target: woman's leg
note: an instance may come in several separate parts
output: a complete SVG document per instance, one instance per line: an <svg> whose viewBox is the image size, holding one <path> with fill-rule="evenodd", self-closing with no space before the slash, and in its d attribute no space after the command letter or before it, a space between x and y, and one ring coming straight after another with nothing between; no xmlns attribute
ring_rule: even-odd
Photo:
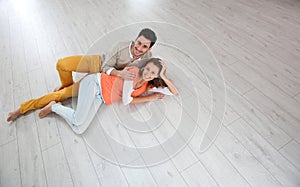
<svg viewBox="0 0 300 187"><path fill-rule="evenodd" d="M93 75L89 75L82 80L79 88L78 99L76 110L74 110L71 108L63 106L59 104L53 104L52 107L52 111L56 113L66 120L76 134L81 134L87 129L103 101L99 99L100 89L98 82L98 78L96 74L91 74Z"/></svg>

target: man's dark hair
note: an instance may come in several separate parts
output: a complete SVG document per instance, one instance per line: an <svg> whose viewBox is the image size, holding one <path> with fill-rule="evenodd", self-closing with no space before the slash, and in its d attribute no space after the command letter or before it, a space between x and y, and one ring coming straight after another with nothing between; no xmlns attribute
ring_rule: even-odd
<svg viewBox="0 0 300 187"><path fill-rule="evenodd" d="M145 29L142 29L138 35L138 37L143 36L147 39L151 41L150 48L154 45L157 39L155 32L148 28L143 28Z"/></svg>

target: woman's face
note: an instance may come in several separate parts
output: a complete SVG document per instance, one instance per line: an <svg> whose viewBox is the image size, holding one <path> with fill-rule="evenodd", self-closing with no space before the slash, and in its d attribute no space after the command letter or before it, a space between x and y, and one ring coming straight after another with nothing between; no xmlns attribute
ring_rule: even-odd
<svg viewBox="0 0 300 187"><path fill-rule="evenodd" d="M145 81L149 81L153 80L153 79L158 77L159 69L159 67L158 67L151 62L149 63L145 66L143 71L142 76Z"/></svg>

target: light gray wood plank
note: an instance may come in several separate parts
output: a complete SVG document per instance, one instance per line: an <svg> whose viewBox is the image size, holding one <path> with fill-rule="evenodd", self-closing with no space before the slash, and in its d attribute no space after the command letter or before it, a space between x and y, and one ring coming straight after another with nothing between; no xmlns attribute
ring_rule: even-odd
<svg viewBox="0 0 300 187"><path fill-rule="evenodd" d="M119 122L117 118L116 114L113 108L113 105L107 106L103 105L100 109L97 115L97 119L92 123L87 131L84 135L85 140L89 147L93 149L96 154L109 161L117 165L126 166L132 166L132 162L141 156L136 147L134 143L127 132L127 130L124 125ZM143 161L141 159L141 164L144 165Z"/></svg>
<svg viewBox="0 0 300 187"><path fill-rule="evenodd" d="M116 106L124 112L116 111L118 116L129 116L120 120L122 126L123 125L127 132L130 139L133 144L129 145L124 144L120 146L125 150L124 155L133 155L130 157L136 161L130 163L130 165L137 164L136 167L139 167L147 165L152 165L161 162L161 157L165 158L167 156L156 137L152 134L150 129L146 122L144 117L139 110L134 109L134 106L130 107L124 106L123 107L121 103ZM150 155L152 151L156 151L154 155ZM137 129L138 125L142 128L141 130ZM115 154L119 156L119 151ZM141 159L136 160L137 156ZM116 145L119 146L121 145Z"/></svg>
<svg viewBox="0 0 300 187"><path fill-rule="evenodd" d="M206 170L200 162L198 162L193 165L185 170L181 173L185 179L189 186L219 186L211 175L208 174Z"/></svg>
<svg viewBox="0 0 300 187"><path fill-rule="evenodd" d="M299 68L293 68L290 63L295 61L296 57L292 57L295 59L289 61L285 59L283 59L272 56L273 54L277 54L277 51L265 49L267 44L256 43L252 41L266 41L263 39L252 37L254 38L249 38L249 44L241 47L225 44L221 47L228 52L228 53L241 61L245 61L246 62L251 60L252 64L248 63L248 65L259 69L262 65L263 69L268 69L270 68L275 71L265 72L269 74L269 79L274 79L274 83L277 85L284 80L279 80L278 84L275 80L275 79L279 79L280 75L284 77L283 79L292 80L293 82L288 84L292 87L287 88L292 92L298 89L299 79ZM280 50L282 51L278 50L279 53L283 53L281 52L286 50L284 49ZM281 46L284 39L279 42ZM243 37L249 37L247 34ZM273 46L273 43L268 46ZM212 45L219 45L217 43Z"/></svg>
<svg viewBox="0 0 300 187"><path fill-rule="evenodd" d="M171 99L175 96L163 99L163 102L156 102L145 106L155 106L154 108L146 107L139 105L137 107L150 129L149 132L153 134L155 138L163 148L163 151L167 153L164 158L163 156L160 161L163 163L158 163L151 167L149 169L159 185L168 186L185 186L187 185L180 174L177 168L178 164L182 168L189 166L196 161L196 158L189 148L187 147L186 151L183 152L182 150L187 144L185 137L180 137L180 133L177 139L183 139L180 141L175 141L173 138L180 129L176 126L184 124L170 124L169 119L161 118L162 114L166 115L167 118L171 116L167 109L178 108L174 105L178 105ZM185 152L185 162L183 163L177 158L183 158ZM171 144L165 142L172 140ZM177 160L173 158L176 153ZM152 119L151 116L156 116L158 117ZM183 145L176 148L177 147L173 144L178 145ZM155 125L159 125L159 127L155 129ZM171 151L172 149L172 144L175 150ZM154 110L157 108L161 110L158 111ZM192 155L187 155L188 152ZM185 128L189 128L187 125ZM156 152L155 154L160 154ZM177 155L181 155L180 157Z"/></svg>
<svg viewBox="0 0 300 187"><path fill-rule="evenodd" d="M180 45L173 41L168 42L170 38L165 37L160 40L158 44L155 45L152 50L154 56L161 58L166 64L167 68L167 75L172 79L176 80L177 85L181 82L185 82L186 78L193 80L197 78L205 82L207 81L207 75L205 71L205 63L198 63L203 59L194 59L195 57L189 49L189 45ZM174 37L179 37L177 33L188 35L187 38L194 36L198 44L200 44L203 49L204 56L210 55L209 50L201 40L197 38L194 33L189 33L189 31L186 31L179 27L177 28L181 30L179 30ZM189 89L193 89L186 85L185 85ZM175 26L168 28L176 28ZM211 60L214 56L210 56Z"/></svg>
<svg viewBox="0 0 300 187"><path fill-rule="evenodd" d="M40 6L43 11L43 15L35 16L35 23L37 23L40 27L40 29L44 30L49 40L49 44L54 52L56 59L68 56L72 55L74 55L69 53L67 48L61 35L53 18L53 14L56 14L51 11L51 9L55 9L54 5L52 3L55 1L51 2L41 1L41 5Z"/></svg>
<svg viewBox="0 0 300 187"><path fill-rule="evenodd" d="M92 160L98 176L100 180L101 184L101 186L129 186L129 185L120 167L114 163L107 161L98 155L92 150L89 147L88 150Z"/></svg>
<svg viewBox="0 0 300 187"><path fill-rule="evenodd" d="M284 186L298 186L300 181L299 180L300 173L298 169L294 166L273 147L268 143L257 133L247 124L244 120L240 119L229 126L228 128L234 135L244 146L257 160L263 164L265 168L269 170L272 175Z"/></svg>
<svg viewBox="0 0 300 187"><path fill-rule="evenodd" d="M261 75L254 71L249 69L245 64L241 63L236 63L230 66L235 71L240 73L240 75L246 79L256 87L256 88L262 92L271 99L275 101L278 105L291 114L291 115L299 120L300 112L299 108L300 104L296 102L291 98L290 99L289 95L280 90L277 86L275 86L261 76Z"/></svg>
<svg viewBox="0 0 300 187"><path fill-rule="evenodd" d="M150 133L143 133L136 131L132 131L128 129L127 131L129 136L136 147L150 147L154 146L159 145L159 143L155 137ZM129 119L126 123L136 123L133 120L135 119ZM147 125L142 121L140 121L141 125Z"/></svg>
<svg viewBox="0 0 300 187"><path fill-rule="evenodd" d="M230 25L240 29L248 34L244 38L249 38L249 42L252 43L253 41L265 44L265 46L269 51L273 50L274 46L286 45L291 39L291 35L295 34L294 31L297 30L297 26L294 24L287 25L280 17L274 20L274 15L270 16L266 15L270 12L276 11L283 7L277 7L273 6L277 3L270 4L266 10L260 10L265 7L267 2L263 2L266 4L257 5L260 3L258 2L253 2L250 4L241 1L237 2L229 8L224 11L220 12L221 16L225 18L224 21ZM286 28L293 28L289 36L285 30ZM260 12L264 12L264 14L260 14ZM296 16L296 14L293 15Z"/></svg>
<svg viewBox="0 0 300 187"><path fill-rule="evenodd" d="M155 180L149 171L149 169L147 168L137 168L123 167L121 168L129 184L129 186L137 187L144 186L159 186L159 185Z"/></svg>
<svg viewBox="0 0 300 187"><path fill-rule="evenodd" d="M100 108L97 114L101 126L105 132L108 136L113 138L117 141L126 145L130 146L134 146L134 144L130 138L127 132L127 128L131 127L126 125L129 125L125 123L125 120L129 118L127 117L135 116L134 114L135 110L131 110L131 105L127 112L125 107L121 105L123 104L116 103L118 104L107 105L109 106L104 105Z"/></svg>
<svg viewBox="0 0 300 187"><path fill-rule="evenodd" d="M240 118L240 115L235 111L234 110L229 104L227 104L226 109L224 116L224 118L222 124L226 126L229 125L236 120Z"/></svg>
<svg viewBox="0 0 300 187"><path fill-rule="evenodd" d="M38 47L36 43L36 36L35 36L32 28L34 28L31 20L28 20L22 24L22 33L25 52L25 57L26 65L28 73L28 79L30 82L31 93L32 98L37 98L47 93L47 88L45 85L44 72L42 69L42 65L39 59L39 53ZM54 119L49 120L45 123L48 125L42 125L46 122L44 121L37 120L38 126L38 130L40 134L39 138L41 144L41 148L44 149L56 144L60 141L58 134L57 127L50 123L54 123Z"/></svg>
<svg viewBox="0 0 300 187"><path fill-rule="evenodd" d="M6 120L8 113L14 109L14 103L13 86L12 73L13 73L11 60L10 27L9 20L5 8L7 4L3 2L3 6L1 6L0 11L4 14L0 18L0 27L2 28L0 32L0 38L1 42L0 47L1 52L0 53L0 72L1 76L0 85L0 102L1 110L0 121L4 124L0 126L0 145L6 144L10 141L14 140L16 137L16 129L14 125L9 126L6 124Z"/></svg>
<svg viewBox="0 0 300 187"><path fill-rule="evenodd" d="M42 150L53 146L60 142L60 139L58 131L56 124L55 118L49 118L39 119L38 114L40 110L36 110L34 113L36 124L37 122L37 127L39 134L39 138L41 145ZM47 89L44 78L43 77L43 72L40 68L30 72L28 75L28 78L30 82L30 85L32 98L38 98L46 94L47 93ZM41 77L39 78L37 80L37 77Z"/></svg>
<svg viewBox="0 0 300 187"><path fill-rule="evenodd" d="M241 62L245 63L245 65L249 70L250 71L254 71L261 76L265 78L264 79L269 81L275 85L284 92L291 96L293 96L299 93L300 88L300 84L299 79L292 79L289 77L293 77L290 74L290 72L288 76L284 75L288 73L287 71L282 71L286 69L284 66L280 66L280 70L276 70L277 64L276 66L269 63L267 64L263 63L259 58L251 58L244 57L244 59L241 59L240 64ZM251 51L250 51L246 53L251 55L252 51Z"/></svg>
<svg viewBox="0 0 300 187"><path fill-rule="evenodd" d="M34 32L32 32L32 24L30 19L21 22L21 27L22 39L24 47L25 58L24 60L26 63L28 73L34 70L39 69L41 68L41 64L40 64L38 51L34 34Z"/></svg>
<svg viewBox="0 0 300 187"><path fill-rule="evenodd" d="M97 176L96 172L86 148L86 145L83 140L81 136L77 136L71 129L65 121L59 117L57 117L57 123L63 147L68 165L70 170L71 176L73 180L74 186L80 186L85 185L90 186L100 186L100 182Z"/></svg>
<svg viewBox="0 0 300 187"><path fill-rule="evenodd" d="M226 65L224 65L220 64L225 81L226 85L228 85L242 95L248 91L254 88L254 86L250 84L247 80L241 77L238 72L235 72Z"/></svg>
<svg viewBox="0 0 300 187"><path fill-rule="evenodd" d="M299 161L300 155L300 144L294 140L290 142L281 149L278 151L294 165L300 170L300 159Z"/></svg>
<svg viewBox="0 0 300 187"><path fill-rule="evenodd" d="M215 144L220 150L227 158L232 164L247 181L251 186L282 186L259 161L249 152L246 149L224 126L221 130L215 142Z"/></svg>
<svg viewBox="0 0 300 187"><path fill-rule="evenodd" d="M183 109L175 100L175 96L170 96L162 100L164 101L155 106L160 110L156 112L153 107L151 112L151 114L157 116L161 116L163 113L167 120L156 122L161 124L161 126L153 131L153 133L168 154L174 163L177 169L181 171L190 166L197 161L197 159L194 153L188 145L188 143L194 134L196 125L192 126L187 124L195 124L190 118L190 117L187 113L183 111ZM176 137L180 140L175 141L174 137ZM171 140L173 142L166 143ZM153 124L153 121L149 122ZM199 115L203 116L201 113ZM175 134L178 133L178 136Z"/></svg>
<svg viewBox="0 0 300 187"><path fill-rule="evenodd" d="M39 142L37 129L34 117L31 114L22 118L22 120L16 122L17 128L18 143L19 149L20 168L22 185L27 186L31 186L35 185L40 186L46 186L47 184L44 167L43 160L41 152L40 142Z"/></svg>
<svg viewBox="0 0 300 187"><path fill-rule="evenodd" d="M286 60L276 58L270 55L277 52L269 52L264 50L264 46L255 46L254 44L252 48L246 47L233 47L230 51L230 53L239 59L239 62L243 62L256 71L264 77L271 82L276 85L281 86L286 89L287 93L291 94L291 95L295 93L299 88L299 69L292 67L288 64L283 64ZM257 50L253 50L253 48L258 48ZM273 71L266 71L270 69ZM283 83L287 83L286 85Z"/></svg>
<svg viewBox="0 0 300 187"><path fill-rule="evenodd" d="M235 185L250 186L248 182L246 180L236 169L228 160L224 155L215 145L216 144L211 144L207 149L203 150L200 149L200 145L203 143L203 139L204 135L202 130L198 130L194 136L189 144L196 153L199 160L203 165L206 169L209 174L214 178L217 184L222 185L220 184L227 185ZM222 168L222 170L219 169Z"/></svg>
<svg viewBox="0 0 300 187"><path fill-rule="evenodd" d="M172 159L176 167L179 171L179 172L183 172L184 170L188 168L192 165L193 165L198 161L197 157L196 157L194 152L192 152L191 148L188 146L179 151ZM206 175L208 175L207 173Z"/></svg>
<svg viewBox="0 0 300 187"><path fill-rule="evenodd" d="M173 163L169 160L161 164L149 168L149 170L153 176L159 186L177 186L179 187L188 186L186 182L177 169L175 168Z"/></svg>
<svg viewBox="0 0 300 187"><path fill-rule="evenodd" d="M241 117L247 121L252 128L253 128L263 137L271 144L277 149L281 148L284 145L291 140L291 138L285 131L280 128L270 119L266 116L264 114L260 109L256 107L252 104L246 98L241 96L237 93L231 89L228 89L228 101L232 107L236 110Z"/></svg>
<svg viewBox="0 0 300 187"><path fill-rule="evenodd" d="M219 64L229 65L235 63L238 59L233 55L227 52L226 49L223 48L218 46L217 44L211 43L207 43L208 47L211 49L213 54L217 60Z"/></svg>
<svg viewBox="0 0 300 187"><path fill-rule="evenodd" d="M47 92L51 92L56 87L61 84L60 83L58 73L56 70L56 63L58 59L55 58L54 49L55 48L51 45L52 43L52 38L51 37L45 29L44 23L42 23L42 21L40 17L39 18L34 20L34 22L32 22L32 30L34 33L36 39L36 43L38 51L39 57L39 61L41 65L41 68L43 72L43 77L46 83Z"/></svg>
<svg viewBox="0 0 300 187"><path fill-rule="evenodd" d="M22 117L15 123L17 130L18 145L20 165L20 169L22 185L26 186L31 185L43 186L47 185L41 151L35 119L32 115L29 115ZM11 28L11 32L13 35L12 37L11 35L12 47L18 46L20 47L15 48L14 54L12 57L12 69L14 70L13 77L14 84L13 88L15 97L15 102L17 106L28 97L31 97L27 75L27 70L23 45L23 39L21 33L20 23L15 17L10 20L15 23ZM26 75L25 77L18 76L22 73Z"/></svg>
<svg viewBox="0 0 300 187"><path fill-rule="evenodd" d="M49 186L74 186L74 184L71 177L70 171L68 165L66 161L65 155L63 151L62 145L59 143L47 149L42 152L45 169L47 180L48 187Z"/></svg>
<svg viewBox="0 0 300 187"><path fill-rule="evenodd" d="M17 140L15 140L3 145L0 146L0 153L1 157L0 162L0 186L15 187L22 186L21 181L19 159L18 147L18 143Z"/></svg>
<svg viewBox="0 0 300 187"><path fill-rule="evenodd" d="M283 52L287 54L289 53L292 54L295 50L298 45L299 48L299 40L297 41L296 33L299 29L299 25L292 21L300 14L292 9L291 7L287 8L282 6L283 4L280 6L275 2L271 4L270 3L268 8L264 8L268 5L258 5L258 7L254 7L253 5L248 5L247 9L252 12L248 17L249 17L247 22L239 22L241 27L245 28L249 30L249 32L253 33L261 38L260 42L264 42L267 41L268 43L267 47L274 52L278 50L279 54L273 53L274 56L283 56ZM261 11L265 13L260 15L256 13ZM287 47L291 50L287 50L283 46ZM250 10L253 9L257 11L255 12ZM282 62L285 63L290 64L290 62ZM241 2L244 4L246 2Z"/></svg>
<svg viewBox="0 0 300 187"><path fill-rule="evenodd" d="M215 146L216 145L212 145L208 150L203 153L198 153L198 157L208 171L215 179L218 184L229 185L227 186L233 185L246 186L250 186L248 182L246 180L232 165L225 157ZM219 169L222 168L222 170Z"/></svg>
<svg viewBox="0 0 300 187"><path fill-rule="evenodd" d="M140 105L136 108L138 109L133 110L133 112L136 111L139 113L128 113L131 110L127 111L128 114L126 115L133 116L139 115L144 117L145 118L141 119L138 120L142 120L147 118L147 111L143 110L143 106ZM167 176L162 178L160 177L155 177L157 178L155 179L160 181L157 183L162 184L166 182L166 181L178 183L179 181L176 182L175 178L168 174ZM149 164L155 164L154 166L150 168L150 170L151 172L153 167L153 175L156 175L156 173L161 173L159 174L164 175L166 172L158 165L154 163L148 163ZM141 152L142 160L138 161L139 162L135 161L135 163L129 163L130 165L135 164L143 164L142 166L144 165L143 163L145 160L147 164L147 157L147 155L151 155L150 153L148 154L144 154L147 152ZM113 115L108 115L108 113L105 113L105 110L103 114L103 111L101 114L106 117L108 116L112 116ZM102 120L106 123L111 120ZM154 110L153 112L152 110L152 115L156 115ZM175 167L169 164L169 167L173 167L173 168ZM141 124L139 125L146 125L146 123L144 124L145 123ZM121 114L123 115L126 110ZM162 179L166 179L162 181L161 181ZM123 107L121 106L116 106L119 107ZM157 160L160 161L164 161L162 160ZM141 117L136 116L139 118ZM167 159L168 157L164 158ZM176 172L178 173L177 169ZM117 112L119 111L114 111ZM147 123L149 123L148 121ZM156 154L158 154L157 152ZM126 121L126 118L125 119ZM159 144L158 145L159 147ZM153 158L153 155L152 156ZM182 183L182 180L181 181Z"/></svg>
<svg viewBox="0 0 300 187"><path fill-rule="evenodd" d="M138 105L137 108L141 113L150 129L149 132L153 133L153 134L163 148L163 150L167 153L167 157L163 157L161 161L167 160L171 159L178 170L180 171L184 169L197 161L197 160L193 153L187 145L187 143L193 134L194 130L190 125L187 115L182 115L182 110L180 105L176 101L176 96L169 96L165 98L160 102L150 103L143 105ZM154 115L157 118L153 118Z"/></svg>
<svg viewBox="0 0 300 187"><path fill-rule="evenodd" d="M68 17L69 16L64 16L66 11L67 12L72 11L66 6L64 1L54 1L56 9L58 9L54 11L52 10L53 19L55 20L57 27L58 31L60 34L65 43L65 44L68 49L69 53L74 54L80 54L84 53L84 49L87 48L82 46L86 41L83 43L79 43L77 38L79 33L78 32L80 28L75 26L76 27L72 26L77 24L76 23L73 19ZM80 33L82 34L81 38L83 38L85 34L86 33ZM64 23L68 23L68 22L73 24L62 24Z"/></svg>
<svg viewBox="0 0 300 187"><path fill-rule="evenodd" d="M219 3L212 2L215 9L213 10L218 16L221 19L227 24L237 29L242 33L243 33L243 37L249 41L248 44L254 41L261 43L265 45L264 51L267 50L275 52L271 54L277 55L274 49L274 46L279 46L282 48L277 50L279 52L283 52L286 48L281 46L288 46L288 48L294 50L292 46L287 44L295 43L295 34L298 29L296 25L292 24L288 25L280 19L272 19L275 17L266 16L266 14L260 14L260 10L257 10L268 6L267 11L261 11L264 12L270 12L270 5L273 6L273 4L266 5L267 1L257 7L256 8L257 2L251 2L251 4L245 5L245 2L241 1L233 4L229 2L226 3L226 7L219 6ZM293 32L286 32L285 28L289 28L289 31L295 31ZM271 12L278 9L275 7ZM255 49L258 47L254 47L251 49ZM286 42L291 40L293 42ZM279 6L278 8L283 8ZM296 16L297 14L292 15Z"/></svg>
<svg viewBox="0 0 300 187"><path fill-rule="evenodd" d="M209 119L210 117L207 118L207 115L198 115L199 111L206 113L205 111L221 120L224 118L226 108L225 97L226 99L225 88L225 83L221 76L216 75L216 73L209 72L209 76L216 76L216 80L212 79L208 80L209 86L204 82L198 80L200 79L193 78L194 82L195 80L197 84L193 84L194 91L190 92L193 94L187 98L183 98L188 104L184 108L189 115L190 113L193 120L198 122L199 118L193 119L196 117L200 117L205 119ZM227 110L226 116L234 115L233 111ZM206 129L207 122L205 123L198 123L202 125L201 129ZM206 70L208 71L212 71L212 67ZM198 108L198 113L197 111Z"/></svg>
<svg viewBox="0 0 300 187"><path fill-rule="evenodd" d="M294 97L299 103L300 101L300 94L298 94Z"/></svg>
<svg viewBox="0 0 300 187"><path fill-rule="evenodd" d="M300 121L289 115L289 114L270 99L264 95L259 91L259 90L255 89L248 92L243 96L246 98L254 105L262 111L264 115L271 119L277 126L285 132L291 137L299 142L300 142L300 129L299 125Z"/></svg>
<svg viewBox="0 0 300 187"><path fill-rule="evenodd" d="M75 15L70 19L69 17L65 17L67 23L68 22L74 22L71 26L72 31L76 31L74 34L79 46L81 46L82 50L82 53L86 54L90 46L94 41L95 43L100 36L105 33L99 31L95 32L95 31L100 24L98 23L102 23L106 20L101 16L99 16L97 20L93 19L93 15L88 14L91 12L96 12L98 11L98 7L94 5L93 7L94 2L84 3L77 1L74 4L74 1L69 1L65 0L64 3L65 8L70 14ZM83 7L86 11L82 11Z"/></svg>

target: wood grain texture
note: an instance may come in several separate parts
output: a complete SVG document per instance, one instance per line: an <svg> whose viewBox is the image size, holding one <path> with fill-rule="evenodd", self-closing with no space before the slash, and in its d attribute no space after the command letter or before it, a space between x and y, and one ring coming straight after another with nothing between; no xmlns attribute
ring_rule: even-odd
<svg viewBox="0 0 300 187"><path fill-rule="evenodd" d="M191 0L138 1L126 0L107 1L53 0L37 1L33 0L21 1L1 0L0 5L0 103L1 109L0 122L0 186L254 186L299 186L300 180L299 152L300 96L300 2L295 0L261 0L227 0L223 1ZM152 50L153 54L165 60L168 67L167 74L178 87L180 94L175 97L168 96L162 101L127 107L120 104L108 106L102 105L86 133L81 136L75 135L64 120L52 114L42 120L38 118L38 110L22 116L15 122L9 125L5 123L8 112L17 109L22 102L49 92L60 84L55 65L58 59L63 57L88 53L103 54L111 49L110 39L98 46L93 44L117 29L144 21L153 21L172 24L194 36L187 40L183 37L175 37L174 30L152 27L158 30L158 41ZM123 33L117 37L126 40L134 40L140 28L136 29L128 37ZM148 133L133 131L129 127L148 129ZM199 150L204 141L208 144L207 151ZM219 131L205 131L210 127L216 128L223 123ZM178 46L168 46L168 40L179 42ZM71 99L63 102L71 107ZM139 147L155 147L150 151ZM199 39L204 46L195 46ZM224 106L215 108L224 99ZM160 162L163 157L165 161L153 165L152 161ZM195 59L191 52L197 53L199 58ZM175 141L164 143L173 136ZM182 149L176 153L179 145L183 145Z"/></svg>

